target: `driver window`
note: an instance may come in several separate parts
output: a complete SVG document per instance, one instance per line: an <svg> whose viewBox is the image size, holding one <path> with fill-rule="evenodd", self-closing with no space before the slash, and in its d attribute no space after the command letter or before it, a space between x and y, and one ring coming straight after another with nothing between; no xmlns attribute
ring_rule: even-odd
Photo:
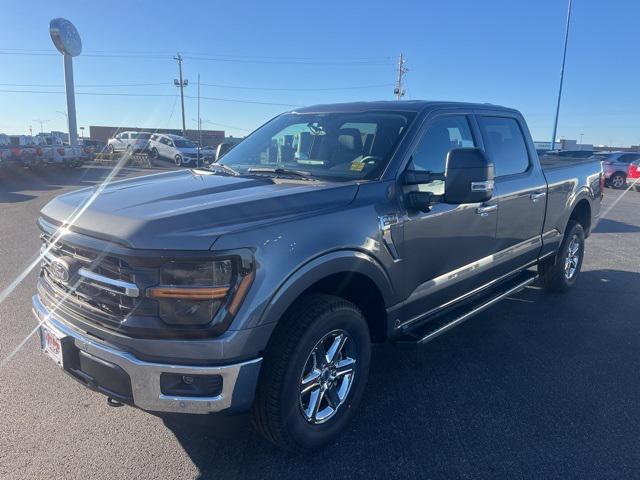
<svg viewBox="0 0 640 480"><path fill-rule="evenodd" d="M469 125L467 117L463 115L443 116L430 125L413 154L409 164L408 169L423 171L444 175L446 167L446 159L449 151L458 148L474 148L475 144ZM427 184L418 185L419 190L429 192L438 195L444 195L444 180L435 180Z"/></svg>

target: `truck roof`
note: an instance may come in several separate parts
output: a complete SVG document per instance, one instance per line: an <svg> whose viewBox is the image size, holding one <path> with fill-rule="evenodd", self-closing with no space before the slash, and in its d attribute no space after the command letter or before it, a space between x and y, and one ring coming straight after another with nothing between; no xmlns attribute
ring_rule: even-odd
<svg viewBox="0 0 640 480"><path fill-rule="evenodd" d="M350 112L348 113L371 111L409 111L418 112L434 108L466 108L483 109L502 110L514 112L514 109L488 103L478 103L443 101L410 100L396 100L392 101L369 101L315 105L293 109L292 112L297 113Z"/></svg>

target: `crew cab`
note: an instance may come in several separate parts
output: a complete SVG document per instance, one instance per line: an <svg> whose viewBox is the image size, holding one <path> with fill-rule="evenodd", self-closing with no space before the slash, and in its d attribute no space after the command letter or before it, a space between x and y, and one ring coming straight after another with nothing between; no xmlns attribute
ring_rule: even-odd
<svg viewBox="0 0 640 480"><path fill-rule="evenodd" d="M48 134L38 134L35 138L38 142L38 144L44 152L45 161L48 165L59 166L65 166L78 167L82 165L84 161L82 146L72 146L65 144L59 136Z"/></svg>
<svg viewBox="0 0 640 480"><path fill-rule="evenodd" d="M536 282L552 292L567 292L577 282L584 255L584 243L599 212L605 182L600 161L547 156L540 162L523 116L513 109L487 104L415 101L394 101L312 106L281 114L258 129L207 169L182 170L129 179L61 195L44 207L38 222L42 232L42 268L32 306L40 325L41 348L72 377L108 397L110 404L127 404L147 411L197 414L251 412L255 429L281 448L307 451L328 443L345 428L361 400L369 373L372 342L405 342L424 344L506 297ZM388 416L409 415L389 410Z"/></svg>

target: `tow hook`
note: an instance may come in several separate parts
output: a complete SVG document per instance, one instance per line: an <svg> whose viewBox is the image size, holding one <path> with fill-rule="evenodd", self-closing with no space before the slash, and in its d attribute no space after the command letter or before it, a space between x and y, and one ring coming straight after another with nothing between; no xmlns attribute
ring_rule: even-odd
<svg viewBox="0 0 640 480"><path fill-rule="evenodd" d="M111 407L115 407L113 408L125 406L124 405L124 404L110 397L107 398L107 404Z"/></svg>

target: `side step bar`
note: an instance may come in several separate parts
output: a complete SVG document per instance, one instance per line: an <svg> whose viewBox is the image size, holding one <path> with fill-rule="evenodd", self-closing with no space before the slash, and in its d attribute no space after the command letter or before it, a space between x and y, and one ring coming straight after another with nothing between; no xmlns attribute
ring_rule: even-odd
<svg viewBox="0 0 640 480"><path fill-rule="evenodd" d="M435 319L424 324L412 331L407 332L407 336L397 341L400 343L405 343L424 344L434 339L440 335L457 326L477 314L497 303L501 300L522 290L537 279L538 275L532 272L524 271L515 278L502 285L502 288L493 291L489 294L472 303L461 306Z"/></svg>

